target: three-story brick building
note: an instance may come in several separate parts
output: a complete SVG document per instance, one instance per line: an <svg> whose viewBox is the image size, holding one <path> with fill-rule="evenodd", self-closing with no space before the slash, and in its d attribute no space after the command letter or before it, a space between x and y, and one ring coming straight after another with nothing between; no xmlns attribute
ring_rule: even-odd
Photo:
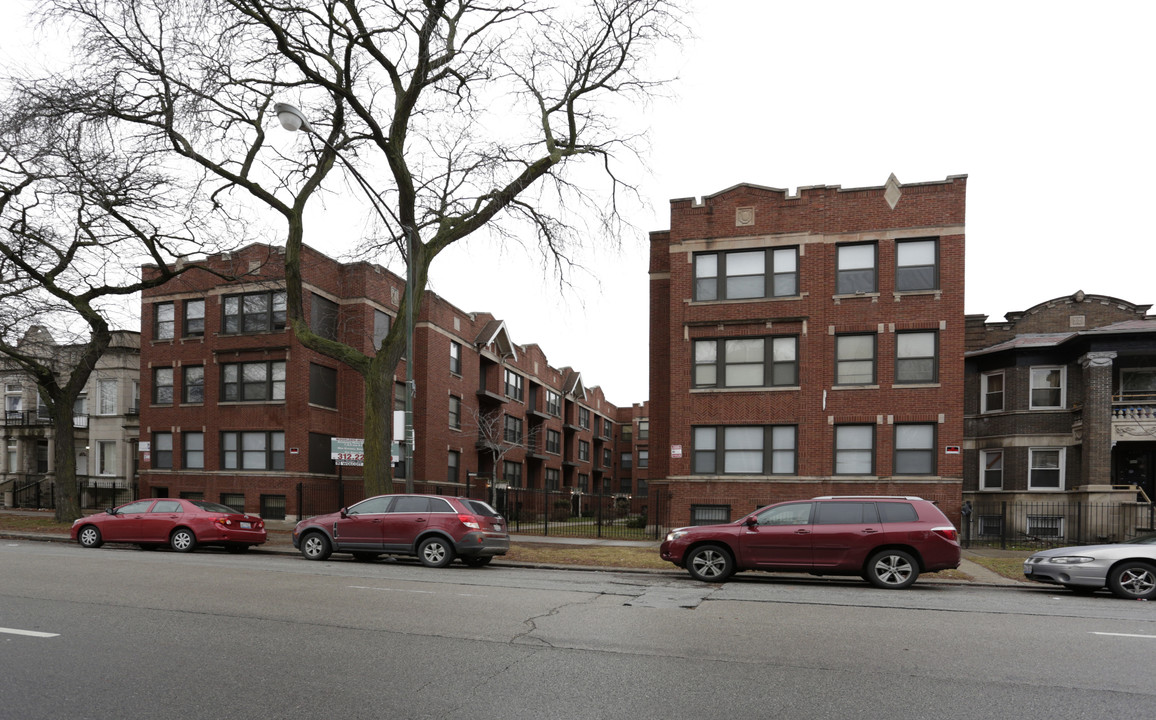
<svg viewBox="0 0 1156 720"><path fill-rule="evenodd" d="M724 521L776 500L831 494L912 494L938 501L950 518L958 515L963 465L964 232L966 176L904 186L892 176L885 186L871 188L807 187L796 193L743 184L703 198L672 200L670 230L651 233L650 282L650 485L670 491L673 524Z"/></svg>

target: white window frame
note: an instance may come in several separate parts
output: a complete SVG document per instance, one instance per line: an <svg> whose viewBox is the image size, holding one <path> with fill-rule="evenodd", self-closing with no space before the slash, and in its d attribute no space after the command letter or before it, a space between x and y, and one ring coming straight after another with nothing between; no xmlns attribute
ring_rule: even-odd
<svg viewBox="0 0 1156 720"><path fill-rule="evenodd" d="M980 374L980 413L986 413L1002 412L1007 410L1007 390L1006 376L1004 370L989 372ZM999 392L1001 399L1001 408L988 408L988 392L989 379L998 376L1002 378L1002 387Z"/></svg>
<svg viewBox="0 0 1156 720"><path fill-rule="evenodd" d="M1028 451L1028 490L1032 492L1061 492L1066 490L1065 466L1066 460L1066 447L1030 447ZM1036 468L1034 455L1038 452L1058 452L1058 470L1059 474L1057 487L1036 487L1034 483L1034 475Z"/></svg>
<svg viewBox="0 0 1156 720"><path fill-rule="evenodd" d="M115 476L117 473L116 441L96 441L97 457L97 474L101 476Z"/></svg>
<svg viewBox="0 0 1156 720"><path fill-rule="evenodd" d="M1039 410L1063 409L1067 407L1066 402L1066 373L1067 367L1062 365L1041 365L1029 367L1029 408L1033 410L1041 409ZM1036 405L1034 399L1034 391L1037 389L1035 383L1035 376L1037 371L1051 371L1054 370L1060 370L1060 383L1059 385L1060 397L1058 405ZM1049 388L1039 388L1042 389L1051 389Z"/></svg>
<svg viewBox="0 0 1156 720"><path fill-rule="evenodd" d="M979 467L978 488L982 491L998 491L1003 490L1004 480L1004 462L1006 458L1003 449L994 449L990 450L981 450L979 454ZM1000 455L999 460L1000 484L998 487L988 486L987 481L988 456Z"/></svg>

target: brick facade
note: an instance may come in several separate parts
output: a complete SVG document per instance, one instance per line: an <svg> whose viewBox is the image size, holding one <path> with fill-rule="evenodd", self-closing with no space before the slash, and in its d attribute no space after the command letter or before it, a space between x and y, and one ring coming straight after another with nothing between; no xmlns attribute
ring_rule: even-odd
<svg viewBox="0 0 1156 720"><path fill-rule="evenodd" d="M844 190L838 187L801 188L794 197L785 191L742 184L701 200L672 200L670 230L651 233L650 483L672 494L673 524L692 522L692 505L724 506L734 518L770 501L827 494L914 494L938 501L949 517L959 510L963 463L956 450L963 442L964 258L965 176L939 182ZM911 366L896 367L901 335L913 331L934 343L933 357L924 359L920 372L932 374L915 383L899 377ZM918 472L908 473L906 450L897 468L896 437L904 425L922 438ZM848 438L869 436L870 468L863 464L868 455L852 455L849 438L839 458L864 472L836 473L836 431ZM871 347L873 356L861 365L836 365L836 348ZM910 249L934 252L912 290L910 277ZM794 428L794 453L775 453L775 428ZM778 337L788 353L794 340L795 363L771 367ZM754 352L764 366L762 379L749 380L753 366L743 352ZM775 370L798 373L793 382L779 383L770 379ZM761 428L765 437L753 453L747 445ZM709 453L695 443L717 443ZM869 376L853 376L853 368L869 372ZM731 383L730 373L748 378Z"/></svg>
<svg viewBox="0 0 1156 720"><path fill-rule="evenodd" d="M1038 304L1026 311L1008 313L1003 321L987 322L986 315L967 316L967 358L965 368L965 499L974 502L999 500L1131 502L1138 498L1134 485L1153 498L1156 488L1156 318L1146 315L1151 305L1138 305L1111 297L1080 292ZM1058 474L1045 464L1058 459Z"/></svg>
<svg viewBox="0 0 1156 720"><path fill-rule="evenodd" d="M150 452L141 454L141 495L198 494L206 500L243 502L247 511L295 516L297 487L333 487L341 476L354 500L360 486L360 467L337 467L329 457L329 439L363 437L364 385L360 375L339 362L301 346L268 304L284 288L282 249L254 244L236 253L213 256L204 261L215 273L193 270L161 288L146 291L142 300L141 441L150 443ZM593 491L603 487L623 488L618 478L621 441L620 408L607 401L599 387L587 387L578 370L552 367L538 345L515 345L505 324L488 313L467 313L429 291L414 324L415 444L412 474L416 481L452 495L488 483L512 482L528 487L544 488L548 471L557 471L559 488ZM308 247L303 251L304 311L315 331L336 307L332 330L339 340L368 354L373 353L375 323L395 322L404 281L383 268L367 263L340 263ZM521 422L522 441L497 460L481 440L481 427L494 426L502 440L507 415ZM246 307L247 298L265 309L233 320L242 326L227 326L226 307ZM192 401L186 395L184 367L203 379L203 390ZM405 372L404 360L395 374L395 410L402 408ZM167 448L171 438L173 460L158 468L157 443ZM186 463L186 435L204 448ZM162 378L173 377L173 387L158 392L153 383L159 369ZM557 432L561 441L557 451L544 447L547 431ZM186 316L203 314L203 327L186 328ZM237 441L266 445L246 456ZM157 321L172 309L174 330ZM547 404L547 392L557 393L556 413ZM604 464L604 449L611 449L610 464Z"/></svg>

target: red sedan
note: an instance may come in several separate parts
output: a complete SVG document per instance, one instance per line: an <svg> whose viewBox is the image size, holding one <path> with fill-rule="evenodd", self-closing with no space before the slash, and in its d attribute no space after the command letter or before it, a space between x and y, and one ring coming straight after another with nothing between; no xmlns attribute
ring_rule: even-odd
<svg viewBox="0 0 1156 720"><path fill-rule="evenodd" d="M141 500L76 520L71 529L71 538L87 548L98 548L105 542L133 543L147 549L166 544L177 552L189 552L198 546L209 545L223 546L231 552L242 552L267 541L263 519L245 514L225 505L196 500L162 498Z"/></svg>

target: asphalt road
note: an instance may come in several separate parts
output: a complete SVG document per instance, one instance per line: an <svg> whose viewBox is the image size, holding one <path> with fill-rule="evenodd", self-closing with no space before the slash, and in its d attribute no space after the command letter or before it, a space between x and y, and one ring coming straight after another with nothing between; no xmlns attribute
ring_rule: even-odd
<svg viewBox="0 0 1156 720"><path fill-rule="evenodd" d="M1156 606L1099 595L1083 598L1045 588L918 584L905 592L880 591L854 580L784 578L755 573L718 587L668 575L505 568L431 570L405 562L357 563L343 558L316 564L292 557L203 551L191 555L0 540L0 718L16 720L176 718L771 718L1151 718L1156 710L1151 664L1156 657Z"/></svg>

